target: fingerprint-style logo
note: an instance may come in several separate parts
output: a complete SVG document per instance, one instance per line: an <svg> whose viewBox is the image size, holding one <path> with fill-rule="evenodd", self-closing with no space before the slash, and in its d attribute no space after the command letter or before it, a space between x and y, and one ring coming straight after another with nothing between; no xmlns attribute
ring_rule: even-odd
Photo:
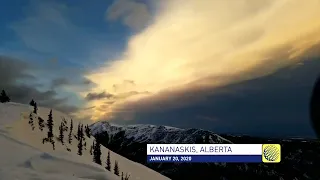
<svg viewBox="0 0 320 180"><path fill-rule="evenodd" d="M279 144L264 144L262 148L263 151L262 154L263 159L262 157L263 162L268 163L276 163L280 162L281 158L281 149Z"/></svg>

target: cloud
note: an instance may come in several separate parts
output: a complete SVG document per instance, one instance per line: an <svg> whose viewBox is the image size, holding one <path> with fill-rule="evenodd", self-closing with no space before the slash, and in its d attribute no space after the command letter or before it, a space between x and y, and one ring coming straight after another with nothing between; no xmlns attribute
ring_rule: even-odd
<svg viewBox="0 0 320 180"><path fill-rule="evenodd" d="M10 97L12 101L26 104L30 102L31 98L37 101L40 106L52 107L67 113L72 113L76 112L79 108L68 104L68 98L63 98L59 97L57 92L53 90L44 90L40 91L37 87L38 81L37 75L33 74L35 67L30 63L13 58L4 56L0 56L0 81L2 82L0 85L0 89L4 89Z"/></svg>
<svg viewBox="0 0 320 180"><path fill-rule="evenodd" d="M12 23L10 27L22 40L29 48L40 52L49 53L62 51L66 48L65 44L64 46L59 42L65 42L64 36L69 38L67 39L72 39L76 40L75 34L72 34L72 30L75 30L76 27L65 18L64 15L67 11L67 7L56 3L52 3L48 1L39 3L36 5L37 1L33 1L26 9L27 16L22 20L18 22Z"/></svg>
<svg viewBox="0 0 320 180"><path fill-rule="evenodd" d="M22 13L23 17L15 21L11 22L8 26L10 30L15 33L16 37L15 41L5 44L7 49L5 52L11 51L13 55L17 55L17 52L25 52L22 56L23 58L28 57L41 63L48 64L49 60L51 66L63 65L67 67L90 69L93 69L100 65L101 61L103 61L113 53L117 52L122 39L118 36L123 34L117 30L115 35L112 31L108 32L101 32L99 26L92 25L92 19L97 17L91 14L91 8L83 8L82 5L68 5L65 3L47 0L32 0L23 9ZM110 41L110 36L116 38L118 41ZM102 11L101 17L105 11ZM105 5L101 2L101 6Z"/></svg>
<svg viewBox="0 0 320 180"><path fill-rule="evenodd" d="M144 28L149 22L151 17L151 15L148 9L148 6L145 4L136 0L114 0L114 3L110 6L108 8L106 12L106 19L109 21L116 21L120 19L122 23L131 28L135 30L140 30Z"/></svg>
<svg viewBox="0 0 320 180"><path fill-rule="evenodd" d="M223 1L191 0L174 0L170 1L161 1L155 17L153 17L154 22L128 40L127 48L119 59L113 59L113 63L106 65L84 76L98 85L90 91L99 93L105 89L113 89L115 84L120 84L127 79L134 81L135 85L124 88L126 92L134 91L139 92L146 91L150 93L123 99L107 109L109 116L115 117L125 105L135 102L137 111L139 105L147 104L149 108L164 109L171 107L177 107L207 98L192 93L194 89L205 91L215 92L218 88L245 81L269 75L282 68L298 63L302 61L301 55L305 54L307 50L320 42L320 13L317 8L320 4L318 0L311 0L307 2L296 0L272 0L268 1L258 0L253 2L249 0L243 1L227 0ZM96 117L103 114L103 118L107 118L106 114L96 110L91 113ZM121 11L115 11L113 18L118 17ZM91 105L100 104L104 102L92 102ZM124 93L114 91L113 95ZM171 103L161 103L163 99Z"/></svg>
<svg viewBox="0 0 320 180"><path fill-rule="evenodd" d="M91 107L82 108L85 110L87 110L95 108L95 106L91 106Z"/></svg>
<svg viewBox="0 0 320 180"><path fill-rule="evenodd" d="M100 93L91 93L87 94L86 99L90 101L94 100L98 100L106 98L108 99L114 96L114 95L111 94L107 92L102 92Z"/></svg>
<svg viewBox="0 0 320 180"><path fill-rule="evenodd" d="M208 88L190 89L173 94L164 94L150 97L141 101L131 102L121 106L122 112L113 112L110 120L117 123L132 124L153 124L174 126L184 128L199 128L208 129L218 133L232 133L247 134L259 136L279 137L292 136L314 137L314 133L310 124L309 115L309 100L314 83L319 74L320 62L320 55L315 58L308 58L304 61L304 65L293 68L289 67L281 69L274 74L217 88ZM123 117L128 111L136 117L130 121L126 121ZM214 121L209 120L212 116Z"/></svg>
<svg viewBox="0 0 320 180"><path fill-rule="evenodd" d="M80 92L84 90L90 89L90 87L93 87L97 85L93 83L93 82L87 79L82 77L82 73L84 72L78 71L73 73L78 75L74 77L65 78L67 77L60 77L54 78L51 82L51 89L55 89L63 87L63 88L68 89L72 89L77 91ZM56 71L59 71L60 74L68 74L62 69L57 68ZM70 68L69 71L70 73Z"/></svg>
<svg viewBox="0 0 320 180"><path fill-rule="evenodd" d="M0 77L1 84L8 85L14 82L15 82L15 80L19 78L23 79L32 80L36 78L31 74L31 73L27 71L31 67L28 63L18 60L17 59L5 56L0 56L0 73L2 74Z"/></svg>
<svg viewBox="0 0 320 180"><path fill-rule="evenodd" d="M88 79L84 79L83 82L83 84L88 85L90 85L94 83L92 81Z"/></svg>
<svg viewBox="0 0 320 180"><path fill-rule="evenodd" d="M52 80L52 87L57 87L65 85L68 85L70 82L65 78L59 78Z"/></svg>
<svg viewBox="0 0 320 180"><path fill-rule="evenodd" d="M124 80L122 83L116 84L113 85L113 91L118 93L122 92L126 92L127 90L131 90L135 85L135 84L133 80Z"/></svg>

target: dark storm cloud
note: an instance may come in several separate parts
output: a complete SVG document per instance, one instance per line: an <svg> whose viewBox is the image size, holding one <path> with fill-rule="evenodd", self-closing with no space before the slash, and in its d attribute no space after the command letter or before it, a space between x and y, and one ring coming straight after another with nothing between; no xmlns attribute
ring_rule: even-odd
<svg viewBox="0 0 320 180"><path fill-rule="evenodd" d="M78 108L74 106L71 106L66 103L68 99L66 98L57 98L57 92L53 90L47 90L41 91L37 89L37 76L31 74L33 73L34 67L32 64L16 59L10 57L0 56L0 89L4 89L10 97L13 102L25 103L29 103L32 98L37 101L40 106L52 107L58 110L69 113L74 112L78 110ZM58 84L64 81L52 81Z"/></svg>
<svg viewBox="0 0 320 180"><path fill-rule="evenodd" d="M31 66L27 63L10 57L2 56L0 56L0 78L1 84L9 84L15 81L17 78L22 79L35 79L35 77L26 71Z"/></svg>
<svg viewBox="0 0 320 180"><path fill-rule="evenodd" d="M97 93L88 93L86 97L87 100L89 101L103 99L107 98L108 99L114 97L114 95L104 91L105 92Z"/></svg>
<svg viewBox="0 0 320 180"><path fill-rule="evenodd" d="M194 127L199 128L208 129L218 133L232 133L247 134L259 136L276 136L280 137L287 136L297 136L314 137L313 130L309 120L309 101L313 85L320 72L320 58L316 58L312 57L302 63L290 67L284 68L271 75L215 89L200 89L185 91L174 96L170 95L170 99L153 99L148 102L141 102L132 104L124 107L124 111L134 112L135 118L131 121L126 121L120 114L112 120L119 123L139 124L141 123L176 126L176 127L189 128Z"/></svg>
<svg viewBox="0 0 320 180"><path fill-rule="evenodd" d="M168 92L160 92L158 95L135 102L131 102L121 107L121 112L115 113L112 119L115 123L138 124L149 124L166 125L187 128L201 128L210 130L220 133L242 133L261 136L297 136L314 137L314 133L309 120L309 101L313 85L320 72L320 44L317 44L299 56L297 64L284 67L275 72L271 71L270 67L279 62L278 59L287 59L289 63L291 49L290 46L281 48L271 57L266 57L271 59L270 64L261 64L257 70L270 71L269 75L253 79L249 77L247 81L238 81L239 83L231 84L218 88L214 87L190 86L180 91ZM134 116L131 121L126 121L123 115L123 112L131 112ZM213 81L223 77L209 77L205 81ZM257 73L253 70L252 74Z"/></svg>

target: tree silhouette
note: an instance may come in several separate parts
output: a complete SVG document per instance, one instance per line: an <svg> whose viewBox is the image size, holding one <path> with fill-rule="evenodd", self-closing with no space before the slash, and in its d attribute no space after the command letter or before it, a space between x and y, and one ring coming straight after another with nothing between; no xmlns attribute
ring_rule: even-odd
<svg viewBox="0 0 320 180"><path fill-rule="evenodd" d="M70 129L68 137L68 140L69 144L72 144L72 137L73 125L73 121L71 118Z"/></svg>
<svg viewBox="0 0 320 180"><path fill-rule="evenodd" d="M43 130L44 126L45 128L44 121L41 117L38 117L38 120L39 128L42 132Z"/></svg>
<svg viewBox="0 0 320 180"><path fill-rule="evenodd" d="M67 122L65 118L63 116L62 118L62 122L61 120L62 126L62 130L65 132L69 131L68 130Z"/></svg>
<svg viewBox="0 0 320 180"><path fill-rule="evenodd" d="M99 141L98 140L94 146L93 157L93 161L98 164L100 165L102 164L101 161L101 145Z"/></svg>
<svg viewBox="0 0 320 180"><path fill-rule="evenodd" d="M78 139L78 155L82 156L80 155L82 155L83 145L83 132L82 127L79 123L78 130L78 137L77 135Z"/></svg>
<svg viewBox="0 0 320 180"><path fill-rule="evenodd" d="M115 161L114 170L114 174L118 176L119 176L119 170L118 163L119 162Z"/></svg>
<svg viewBox="0 0 320 180"><path fill-rule="evenodd" d="M82 142L82 138L80 138L78 142L78 155L80 155L81 157L83 148Z"/></svg>
<svg viewBox="0 0 320 180"><path fill-rule="evenodd" d="M10 99L4 90L3 89L0 95L0 101L1 103L10 102Z"/></svg>
<svg viewBox="0 0 320 180"><path fill-rule="evenodd" d="M53 123L52 110L50 110L50 113L49 113L47 122L48 132L47 136L49 140L52 140L53 136Z"/></svg>
<svg viewBox="0 0 320 180"><path fill-rule="evenodd" d="M37 109L38 111L37 104L38 103L34 102L34 107L33 105L34 108L33 113L37 114Z"/></svg>
<svg viewBox="0 0 320 180"><path fill-rule="evenodd" d="M29 104L30 106L34 106L35 102L33 99L32 99Z"/></svg>
<svg viewBox="0 0 320 180"><path fill-rule="evenodd" d="M90 130L87 124L85 127L85 132L88 138L90 138L91 137Z"/></svg>
<svg viewBox="0 0 320 180"><path fill-rule="evenodd" d="M111 171L111 164L110 155L110 151L108 151L108 153L106 163L106 167L105 168L109 171Z"/></svg>
<svg viewBox="0 0 320 180"><path fill-rule="evenodd" d="M59 140L62 144L63 146L64 144L64 125L62 121L59 127Z"/></svg>
<svg viewBox="0 0 320 180"><path fill-rule="evenodd" d="M93 150L95 145L93 140L93 143L90 148L90 155L93 155Z"/></svg>
<svg viewBox="0 0 320 180"><path fill-rule="evenodd" d="M85 140L84 132L83 125L83 124L81 124L80 129L80 136L83 140L84 142Z"/></svg>
<svg viewBox="0 0 320 180"><path fill-rule="evenodd" d="M79 122L77 132L77 137L76 135L78 142L80 138L81 125Z"/></svg>
<svg viewBox="0 0 320 180"><path fill-rule="evenodd" d="M35 127L34 126L33 116L31 112L29 115L29 124L31 125L32 129L33 131Z"/></svg>
<svg viewBox="0 0 320 180"><path fill-rule="evenodd" d="M53 123L52 110L50 110L50 112L48 116L47 124L48 130L47 137L43 139L43 145L44 143L45 142L50 142L52 144L53 148L54 151L55 149L55 143L53 139Z"/></svg>

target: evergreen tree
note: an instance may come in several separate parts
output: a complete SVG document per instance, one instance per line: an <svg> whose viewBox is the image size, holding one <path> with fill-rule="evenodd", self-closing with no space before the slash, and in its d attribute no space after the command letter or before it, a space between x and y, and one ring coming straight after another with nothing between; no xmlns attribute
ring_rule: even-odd
<svg viewBox="0 0 320 180"><path fill-rule="evenodd" d="M93 161L98 164L100 165L102 164L101 161L101 145L99 141L98 140L94 146L93 157Z"/></svg>
<svg viewBox="0 0 320 180"><path fill-rule="evenodd" d="M90 155L93 155L93 151L95 146L94 140L93 143L91 146L90 151Z"/></svg>
<svg viewBox="0 0 320 180"><path fill-rule="evenodd" d="M78 124L77 135L77 140L81 139L80 138L80 135L81 127L80 123Z"/></svg>
<svg viewBox="0 0 320 180"><path fill-rule="evenodd" d="M38 103L34 102L34 107L33 105L34 108L33 113L36 114L37 114L37 109L38 111L37 104Z"/></svg>
<svg viewBox="0 0 320 180"><path fill-rule="evenodd" d="M84 141L83 136L83 129L82 131L83 126L79 124L78 129L78 133L77 138L78 136L78 155L82 155L83 147L83 139Z"/></svg>
<svg viewBox="0 0 320 180"><path fill-rule="evenodd" d="M68 137L68 141L70 145L72 142L72 137L73 125L73 121L71 118L70 129Z"/></svg>
<svg viewBox="0 0 320 180"><path fill-rule="evenodd" d="M84 132L83 128L83 124L81 124L80 129L80 136L83 140L84 142L85 140Z"/></svg>
<svg viewBox="0 0 320 180"><path fill-rule="evenodd" d="M48 116L47 124L48 130L47 137L43 139L43 145L45 141L46 142L50 142L52 144L53 148L54 151L55 149L55 143L53 139L53 121L52 114L52 110L50 110L50 112Z"/></svg>
<svg viewBox="0 0 320 180"><path fill-rule="evenodd" d="M4 90L3 89L0 95L0 101L1 103L10 102L10 98L9 98Z"/></svg>
<svg viewBox="0 0 320 180"><path fill-rule="evenodd" d="M44 121L41 117L38 117L38 120L39 128L42 132L43 130L44 126L45 128Z"/></svg>
<svg viewBox="0 0 320 180"><path fill-rule="evenodd" d="M108 151L107 159L106 163L106 167L105 168L109 171L111 171L111 164L110 155L110 151Z"/></svg>
<svg viewBox="0 0 320 180"><path fill-rule="evenodd" d="M48 132L47 136L49 140L53 140L53 123L52 110L50 110L50 113L49 113L47 122Z"/></svg>
<svg viewBox="0 0 320 180"><path fill-rule="evenodd" d="M35 127L34 128L34 123L32 113L30 113L29 116L29 124L31 125L32 129L33 131Z"/></svg>
<svg viewBox="0 0 320 180"><path fill-rule="evenodd" d="M63 117L62 118L62 119L61 123L62 121L63 131L67 131L66 132L68 131L67 122L65 118Z"/></svg>
<svg viewBox="0 0 320 180"><path fill-rule="evenodd" d="M80 138L79 138L78 145L78 155L80 155L81 157L83 148L82 141L84 139Z"/></svg>
<svg viewBox="0 0 320 180"><path fill-rule="evenodd" d="M34 106L35 102L33 99L32 99L29 104L30 106Z"/></svg>
<svg viewBox="0 0 320 180"><path fill-rule="evenodd" d="M90 151L90 155L94 154L93 153L93 146L91 144Z"/></svg>
<svg viewBox="0 0 320 180"><path fill-rule="evenodd" d="M88 138L90 138L91 137L90 130L87 124L85 127L85 132Z"/></svg>
<svg viewBox="0 0 320 180"><path fill-rule="evenodd" d="M59 140L62 144L63 146L64 144L64 130L63 123L62 121L59 127Z"/></svg>
<svg viewBox="0 0 320 180"><path fill-rule="evenodd" d="M118 163L119 162L115 161L114 170L114 174L118 176L119 176L119 170Z"/></svg>

